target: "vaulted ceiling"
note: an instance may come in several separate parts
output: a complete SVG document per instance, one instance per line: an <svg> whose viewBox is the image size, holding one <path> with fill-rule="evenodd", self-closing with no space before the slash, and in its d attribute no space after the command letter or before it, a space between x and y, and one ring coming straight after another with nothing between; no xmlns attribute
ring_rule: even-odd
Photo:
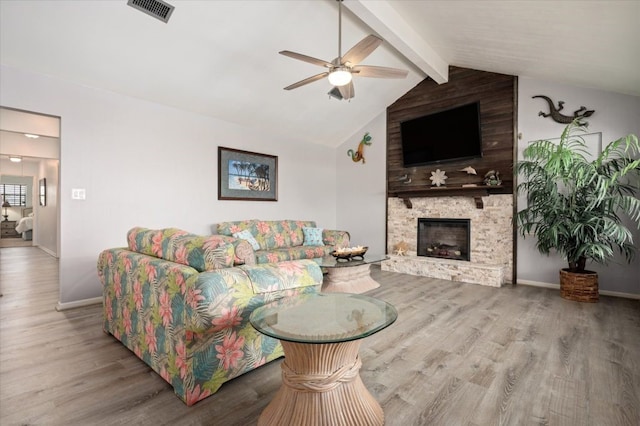
<svg viewBox="0 0 640 426"><path fill-rule="evenodd" d="M331 87L324 79L288 92L283 87L323 71L316 66L279 55L279 50L289 50L330 61L338 55L338 3L334 0L214 1L166 0L176 8L167 24L127 6L126 0L58 1L0 1L0 64L35 72L217 118L312 143L338 146L427 76L445 85L449 65L535 78L640 96L640 1L524 1L482 0L466 1L344 0L342 42L343 52L371 33L380 35L386 42L361 63L409 70L407 79L393 80L355 77L355 98L348 102L330 98L327 94Z"/></svg>

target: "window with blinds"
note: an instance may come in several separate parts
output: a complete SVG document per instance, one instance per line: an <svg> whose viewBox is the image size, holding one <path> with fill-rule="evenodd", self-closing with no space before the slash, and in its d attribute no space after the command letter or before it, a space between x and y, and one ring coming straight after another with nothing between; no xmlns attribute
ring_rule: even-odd
<svg viewBox="0 0 640 426"><path fill-rule="evenodd" d="M0 184L0 197L2 201L8 201L12 207L26 206L27 192L27 185L15 184Z"/></svg>

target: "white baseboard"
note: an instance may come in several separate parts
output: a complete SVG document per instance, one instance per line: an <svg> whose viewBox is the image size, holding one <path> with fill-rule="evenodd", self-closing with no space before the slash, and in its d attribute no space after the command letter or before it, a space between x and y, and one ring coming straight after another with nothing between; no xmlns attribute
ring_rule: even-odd
<svg viewBox="0 0 640 426"><path fill-rule="evenodd" d="M70 309L88 306L96 304L100 304L104 301L102 297L96 297L94 298L86 299L70 302L64 302L66 303L58 302L56 309L58 311L62 311Z"/></svg>
<svg viewBox="0 0 640 426"><path fill-rule="evenodd" d="M554 289L558 289L558 291L560 287L559 284L555 284L543 282L534 281L528 280L524 280L518 279L517 282L518 285L526 285L530 286L547 288Z"/></svg>
<svg viewBox="0 0 640 426"><path fill-rule="evenodd" d="M37 247L46 253L53 257L58 258L57 254L49 249L46 248L42 246L35 244L33 245L36 247Z"/></svg>
<svg viewBox="0 0 640 426"><path fill-rule="evenodd" d="M612 291L604 290L599 290L599 294L607 296L626 298L638 300L640 300L640 294L627 293L621 292Z"/></svg>
<svg viewBox="0 0 640 426"><path fill-rule="evenodd" d="M611 291L599 289L599 294L606 296L618 297L631 299L640 300L640 294ZM524 285L554 289L560 290L560 285L556 284L541 282L526 280L522 280L518 279L517 284Z"/></svg>

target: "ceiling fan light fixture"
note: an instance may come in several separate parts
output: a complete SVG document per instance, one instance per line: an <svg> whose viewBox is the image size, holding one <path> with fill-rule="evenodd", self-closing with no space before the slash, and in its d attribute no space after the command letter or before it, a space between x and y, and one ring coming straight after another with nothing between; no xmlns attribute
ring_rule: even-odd
<svg viewBox="0 0 640 426"><path fill-rule="evenodd" d="M338 56L330 62L298 53L285 50L278 52L288 57L323 67L325 72L307 78L285 87L284 90L291 90L322 79L326 76L332 86L329 95L338 99L348 100L353 98L355 93L352 80L354 72L360 77L391 78L404 78L409 73L406 71L385 67L358 65L367 57L383 42L382 38L371 34L367 36L342 55L342 0L336 0L338 4Z"/></svg>
<svg viewBox="0 0 640 426"><path fill-rule="evenodd" d="M329 82L334 86L343 86L350 83L352 79L352 74L347 70L343 67L338 67L331 72L328 76Z"/></svg>
<svg viewBox="0 0 640 426"><path fill-rule="evenodd" d="M9 160L12 162L16 162L17 163L22 161L22 158L17 156L9 156Z"/></svg>

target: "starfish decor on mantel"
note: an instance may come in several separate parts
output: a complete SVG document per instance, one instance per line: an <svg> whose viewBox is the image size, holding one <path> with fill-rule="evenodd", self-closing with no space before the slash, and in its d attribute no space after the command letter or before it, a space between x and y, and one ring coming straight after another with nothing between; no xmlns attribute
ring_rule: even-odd
<svg viewBox="0 0 640 426"><path fill-rule="evenodd" d="M432 170L431 175L433 175L429 178L432 182L432 186L435 186L434 185L438 187L442 185L445 185L445 181L448 177L446 176L445 171L440 171L442 170L438 169L434 172Z"/></svg>
<svg viewBox="0 0 640 426"><path fill-rule="evenodd" d="M395 254L398 256L405 256L407 253L408 249L408 245L405 241L401 241L394 246Z"/></svg>

